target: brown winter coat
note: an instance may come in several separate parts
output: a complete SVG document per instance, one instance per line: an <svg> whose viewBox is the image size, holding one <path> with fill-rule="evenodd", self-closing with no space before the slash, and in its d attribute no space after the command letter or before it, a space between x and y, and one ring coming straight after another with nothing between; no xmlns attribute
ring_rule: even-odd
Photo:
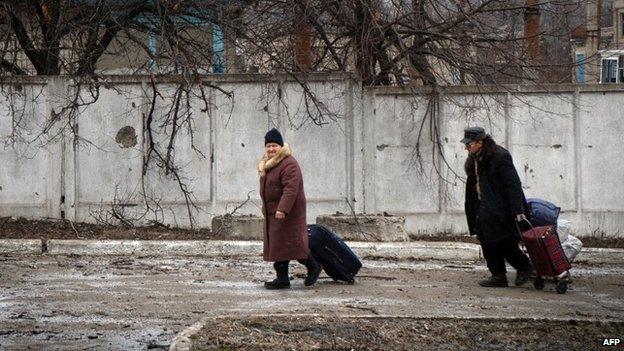
<svg viewBox="0 0 624 351"><path fill-rule="evenodd" d="M264 219L264 242L263 257L265 261L280 261L306 259L309 254L306 215L306 202L301 171L297 161L291 154L288 144L284 144L279 153L269 160L265 154L258 166L260 177L260 195L263 203L262 208ZM285 218L279 221L275 218L276 210L285 213Z"/></svg>

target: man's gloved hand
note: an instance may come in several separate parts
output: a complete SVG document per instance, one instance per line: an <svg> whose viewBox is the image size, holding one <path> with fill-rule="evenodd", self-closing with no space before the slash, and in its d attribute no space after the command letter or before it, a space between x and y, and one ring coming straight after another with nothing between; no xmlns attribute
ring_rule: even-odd
<svg viewBox="0 0 624 351"><path fill-rule="evenodd" d="M515 217L516 222L521 232L523 232L531 229L531 224L526 217L525 214L517 214Z"/></svg>

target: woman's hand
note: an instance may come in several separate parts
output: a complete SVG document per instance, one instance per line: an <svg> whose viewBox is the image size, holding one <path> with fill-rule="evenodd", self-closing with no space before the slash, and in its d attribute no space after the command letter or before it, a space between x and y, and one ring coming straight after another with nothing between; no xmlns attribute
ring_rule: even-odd
<svg viewBox="0 0 624 351"><path fill-rule="evenodd" d="M278 211L276 211L275 216L275 217L277 220L281 220L285 218L285 216L284 212Z"/></svg>

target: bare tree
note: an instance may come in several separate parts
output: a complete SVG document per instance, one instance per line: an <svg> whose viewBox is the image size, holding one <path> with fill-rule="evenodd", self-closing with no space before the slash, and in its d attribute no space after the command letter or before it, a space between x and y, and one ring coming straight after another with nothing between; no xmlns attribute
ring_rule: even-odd
<svg viewBox="0 0 624 351"><path fill-rule="evenodd" d="M225 54L226 72L287 73L301 85L307 115L313 123L322 124L337 117L309 86L307 78L310 72L349 72L358 76L364 86L393 85L409 87L426 86L430 94L425 117L415 129L419 131L414 154L417 160L421 159L420 143L422 138L430 138L438 155L443 158L438 125L440 91L446 86L495 84L507 89L505 83L541 84L552 81L567 81L572 63L568 60L554 60L547 55L560 55L566 52L565 44L556 50L546 51L544 43L569 42L570 18L577 15L580 1L560 0L362 0L336 1L309 0L199 1L138 1L94 0L90 1L43 0L37 1L1 0L0 5L0 76L38 75L67 75L75 78L74 99L59 111L54 111L53 123L64 121L79 141L83 142L74 128L77 108L97 100L101 73L176 74L179 85L165 120L170 140L162 150L153 143L153 109L158 99L162 99L156 78L151 80L152 108L145 118L147 148L144 158L146 167L153 162L167 175L176 179L185 198L190 218L194 209L192 193L174 161L176 133L186 127L192 136L193 117L187 103L199 86L199 97L209 106L204 89L215 89L231 99L232 93L206 82L203 74L221 70L217 67ZM226 46L224 54L215 48L221 32ZM82 99L85 90L89 92L90 99Z"/></svg>
<svg viewBox="0 0 624 351"><path fill-rule="evenodd" d="M0 26L2 30L0 52L0 74L7 76L37 75L42 76L66 75L74 80L68 88L66 101L52 111L42 132L35 140L49 142L68 130L73 135L75 144L94 144L80 136L77 125L80 108L98 101L101 87L108 84L99 77L103 73L146 73L151 75L151 105L144 117L146 148L144 159L144 171L153 165L161 169L166 177L171 177L177 182L186 202L190 223L193 227L193 213L197 211L192 193L179 165L175 161L176 136L181 129L189 132L192 151L206 157L193 143L193 116L190 106L191 99L200 98L208 108L209 102L205 89L215 89L231 99L232 93L203 81L199 74L210 72L214 61L214 53L211 45L213 28L219 21L224 1L171 2L151 1L132 1L124 2L108 0L84 1L51 0L47 1L0 1ZM179 77L172 105L167 109L162 123L156 123L153 114L158 99L163 99L156 74L174 74ZM156 129L168 131L168 141L162 146L154 142L153 133ZM158 200L148 195L144 186L143 196L148 209L159 207ZM153 39L159 43L157 48L149 42ZM16 129L21 123L15 123Z"/></svg>
<svg viewBox="0 0 624 351"><path fill-rule="evenodd" d="M253 1L241 10L241 16L231 32L240 40L240 46L249 65L262 72L273 72L277 70L288 72L298 71L295 55L301 55L300 37L303 31L311 37L313 61L310 69L314 71L350 71L358 73L364 85L435 85L490 84L539 82L541 77L532 73L537 69L543 73L558 68L570 69L570 60L547 60L539 43L553 37L565 41L569 36L569 17L578 15L579 2L555 0L415 0L411 1L393 0L314 1L308 0L276 1ZM537 20L537 32L525 33L525 23ZM302 26L293 26L302 15L309 25L302 30ZM527 49L532 48L538 51L537 56Z"/></svg>
<svg viewBox="0 0 624 351"><path fill-rule="evenodd" d="M504 91L514 88L509 83L533 84L543 86L547 83L570 82L572 64L569 44L570 30L578 24L578 17L583 15L581 1L544 0L366 0L332 1L295 0L289 1L266 0L253 2L242 10L236 26L229 32L236 36L236 40L249 66L260 72L301 72L296 55L302 56L300 37L307 32L311 43L309 54L313 56L310 71L348 71L357 74L364 86L393 85L409 87L427 86L430 100L426 105L426 114L420 126L414 126L419 135L414 146L415 164L419 164L422 157L420 146L422 138L428 138L434 144L439 156L443 158L438 125L440 91L451 85L496 85ZM301 26L293 26L302 15L309 24L302 32Z"/></svg>
<svg viewBox="0 0 624 351"><path fill-rule="evenodd" d="M579 2L558 0L362 0L340 1L299 0L217 1L135 1L123 2L108 0L77 2L55 0L51 1L0 1L0 24L3 28L3 43L0 55L2 73L16 75L30 74L84 76L106 70L107 60L121 61L136 73L208 73L215 61L212 38L216 28L223 32L230 50L239 50L249 70L261 72L350 71L358 74L364 86L379 85L433 85L488 84L540 82L543 75L557 68L569 68L570 60L548 59L542 43L568 40L572 16L579 16ZM158 49L146 44L150 38L158 39ZM154 63L158 69L148 70Z"/></svg>

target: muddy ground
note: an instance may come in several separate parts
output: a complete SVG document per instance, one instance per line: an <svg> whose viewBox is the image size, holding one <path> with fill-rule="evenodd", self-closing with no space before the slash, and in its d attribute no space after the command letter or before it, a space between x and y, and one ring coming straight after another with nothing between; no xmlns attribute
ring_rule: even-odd
<svg viewBox="0 0 624 351"><path fill-rule="evenodd" d="M622 335L624 322L566 321L553 321L546 324L528 320L515 320L511 322L498 320L473 320L359 317L349 318L330 318L319 316L283 316L277 317L223 318L210 320L198 334L191 339L194 351L207 350L272 350L276 351L295 350L401 350L444 351L473 350L514 351L592 350L603 348L602 340L615 335Z"/></svg>
<svg viewBox="0 0 624 351"><path fill-rule="evenodd" d="M15 239L88 239L107 240L111 239L140 240L194 240L227 239L227 238L206 228L201 228L193 230L157 225L146 227L127 227L73 222L66 220L57 220L53 219L43 220L30 220L22 218L0 217L0 238ZM586 236L581 238L585 247L620 248L624 248L624 238L607 238L596 236ZM410 235L412 241L422 240L427 241L445 241L478 243L475 237L467 236L455 236L442 233L436 236Z"/></svg>
<svg viewBox="0 0 624 351"><path fill-rule="evenodd" d="M476 281L487 276L485 266L434 262L407 262L365 261L355 286L336 283L323 275L315 287L303 287L304 268L297 264L291 264L292 289L268 292L261 285L274 274L270 265L257 258L238 259L232 258L213 259L193 257L104 257L39 255L35 256L0 256L0 350L166 350L177 333L205 317L232 316L314 314L331 319L348 316L378 316L420 318L489 318L507 317L570 320L624 321L624 266L576 266L573 272L574 281L566 295L556 294L551 283L542 291L536 291L531 285L501 289L487 289L477 286ZM439 329L431 324L440 338L453 340L471 336L462 334L465 328ZM578 329L568 328L562 331L562 337L571 338L579 335ZM548 330L558 327L547 322L537 322L534 328ZM624 330L610 336L605 330L605 337L623 337ZM353 327L369 330L365 324ZM264 328L274 328L269 323Z"/></svg>
<svg viewBox="0 0 624 351"><path fill-rule="evenodd" d="M49 219L45 220L30 220L22 218L0 217L0 238L15 239L83 239L108 240L194 240L221 239L206 228L194 230L178 228L172 228L162 225L157 225L146 227L130 227L96 224L73 222L66 220Z"/></svg>

